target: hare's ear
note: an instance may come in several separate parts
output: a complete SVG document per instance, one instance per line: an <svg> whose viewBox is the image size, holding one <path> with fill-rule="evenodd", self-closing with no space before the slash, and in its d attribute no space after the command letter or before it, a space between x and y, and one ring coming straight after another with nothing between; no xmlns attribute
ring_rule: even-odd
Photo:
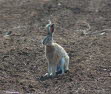
<svg viewBox="0 0 111 94"><path fill-rule="evenodd" d="M54 31L54 24L51 24L50 28L50 32L53 33Z"/></svg>

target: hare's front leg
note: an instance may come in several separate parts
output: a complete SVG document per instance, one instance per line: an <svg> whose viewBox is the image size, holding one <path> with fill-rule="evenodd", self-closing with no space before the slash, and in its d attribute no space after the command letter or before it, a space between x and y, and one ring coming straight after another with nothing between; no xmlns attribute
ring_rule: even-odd
<svg viewBox="0 0 111 94"><path fill-rule="evenodd" d="M52 74L52 65L49 61L48 66L48 76L51 76Z"/></svg>
<svg viewBox="0 0 111 94"><path fill-rule="evenodd" d="M56 74L56 65L54 63L50 63L49 61L48 66L48 73L45 74L49 77L57 75Z"/></svg>
<svg viewBox="0 0 111 94"><path fill-rule="evenodd" d="M57 65L56 67L55 63L53 63L52 68L52 76L56 76L56 71Z"/></svg>
<svg viewBox="0 0 111 94"><path fill-rule="evenodd" d="M48 77L52 75L52 66L50 62L48 64L48 73L45 74L45 76L49 76Z"/></svg>

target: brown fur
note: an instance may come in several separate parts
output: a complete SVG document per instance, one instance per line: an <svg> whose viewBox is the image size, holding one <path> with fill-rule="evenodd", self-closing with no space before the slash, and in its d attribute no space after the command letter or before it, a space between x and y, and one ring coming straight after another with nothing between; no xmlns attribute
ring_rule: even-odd
<svg viewBox="0 0 111 94"><path fill-rule="evenodd" d="M58 62L57 61L59 57L59 55L57 54L53 45L48 46L50 45L46 46L46 56L50 63L52 63L57 64ZM54 61L56 62L53 62Z"/></svg>

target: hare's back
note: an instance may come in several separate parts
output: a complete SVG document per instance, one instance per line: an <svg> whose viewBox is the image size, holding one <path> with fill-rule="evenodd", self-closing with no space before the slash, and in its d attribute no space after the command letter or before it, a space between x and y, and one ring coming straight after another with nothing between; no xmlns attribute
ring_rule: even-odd
<svg viewBox="0 0 111 94"><path fill-rule="evenodd" d="M68 57L68 55L64 48L58 44L57 43L53 43L55 49L55 53L59 55L61 57L65 57L63 56Z"/></svg>

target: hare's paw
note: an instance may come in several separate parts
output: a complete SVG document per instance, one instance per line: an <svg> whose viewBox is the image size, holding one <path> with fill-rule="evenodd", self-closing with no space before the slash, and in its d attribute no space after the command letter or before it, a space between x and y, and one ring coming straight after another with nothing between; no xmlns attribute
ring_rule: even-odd
<svg viewBox="0 0 111 94"><path fill-rule="evenodd" d="M61 74L62 74L62 70L60 70L56 72L56 75Z"/></svg>
<svg viewBox="0 0 111 94"><path fill-rule="evenodd" d="M43 76L46 77L53 77L53 74L51 73L47 73Z"/></svg>
<svg viewBox="0 0 111 94"><path fill-rule="evenodd" d="M50 74L47 73L43 76L48 76Z"/></svg>
<svg viewBox="0 0 111 94"><path fill-rule="evenodd" d="M39 80L43 81L49 79L50 78L47 72L46 74L40 77Z"/></svg>

